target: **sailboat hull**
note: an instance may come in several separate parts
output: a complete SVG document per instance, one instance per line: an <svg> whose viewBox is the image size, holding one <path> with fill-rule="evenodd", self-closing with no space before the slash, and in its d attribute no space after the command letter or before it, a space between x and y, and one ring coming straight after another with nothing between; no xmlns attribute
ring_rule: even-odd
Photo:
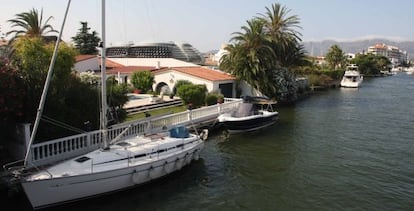
<svg viewBox="0 0 414 211"><path fill-rule="evenodd" d="M81 175L30 181L23 181L22 186L26 194L34 209L37 209L51 206L92 197L129 188L146 183L170 174L175 171L179 170L186 165L199 158L199 154L205 144L201 141L193 147L174 154L166 158L144 164L137 165L115 170Z"/></svg>

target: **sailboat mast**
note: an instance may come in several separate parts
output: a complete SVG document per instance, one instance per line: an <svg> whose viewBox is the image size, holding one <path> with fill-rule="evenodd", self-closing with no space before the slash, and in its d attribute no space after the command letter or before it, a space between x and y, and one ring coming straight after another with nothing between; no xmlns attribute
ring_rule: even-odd
<svg viewBox="0 0 414 211"><path fill-rule="evenodd" d="M101 13L101 18L102 24L101 28L102 32L102 38L101 59L101 92L102 96L101 103L101 125L102 137L104 145L104 149L108 147L107 134L107 103L106 82L106 49L105 18L105 0L102 0L101 3L102 10Z"/></svg>
<svg viewBox="0 0 414 211"><path fill-rule="evenodd" d="M52 57L49 67L44 87L42 93L37 112L36 118L34 123L33 128L27 148L25 157L24 162L24 166L27 166L29 157L30 156L31 146L33 144L40 122L41 117L43 112L44 106L46 99L49 86L53 75L53 71L58 52L58 48L61 40L66 19L68 12L70 6L71 0L68 0L68 2L66 10L64 16L63 22L57 38Z"/></svg>

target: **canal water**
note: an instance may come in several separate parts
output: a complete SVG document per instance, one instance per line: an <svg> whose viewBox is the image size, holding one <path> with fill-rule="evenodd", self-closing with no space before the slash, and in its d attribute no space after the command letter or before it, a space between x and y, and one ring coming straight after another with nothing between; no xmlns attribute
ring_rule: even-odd
<svg viewBox="0 0 414 211"><path fill-rule="evenodd" d="M360 89L335 89L315 94L292 107L278 108L280 119L276 125L261 131L240 135L227 135L219 131L210 136L199 161L195 162L181 171L154 183L123 192L58 207L49 210L97 210L101 211L110 210L414 210L414 77L402 73L394 76L378 78L366 78ZM9 201L15 208L28 209L29 205L22 196L17 202Z"/></svg>

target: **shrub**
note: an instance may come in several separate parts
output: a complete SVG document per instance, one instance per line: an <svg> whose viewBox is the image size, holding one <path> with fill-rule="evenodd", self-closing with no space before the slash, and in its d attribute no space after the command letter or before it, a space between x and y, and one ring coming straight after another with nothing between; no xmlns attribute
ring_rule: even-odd
<svg viewBox="0 0 414 211"><path fill-rule="evenodd" d="M180 86L188 84L193 84L193 83L187 80L178 80L175 85L172 93L173 95L177 94L177 90L178 90Z"/></svg>
<svg viewBox="0 0 414 211"><path fill-rule="evenodd" d="M131 77L131 82L136 89L140 90L145 93L146 92L149 90L152 90L152 85L154 82L154 77L150 71L137 71L133 73Z"/></svg>
<svg viewBox="0 0 414 211"><path fill-rule="evenodd" d="M309 84L311 85L318 86L330 86L328 85L332 82L332 78L324 74L319 75L311 74L313 75L308 75Z"/></svg>
<svg viewBox="0 0 414 211"><path fill-rule="evenodd" d="M224 98L225 97L221 94L217 93L208 93L206 97L205 98L205 105L210 106L208 105L213 105L217 103L219 99L223 100Z"/></svg>
<svg viewBox="0 0 414 211"><path fill-rule="evenodd" d="M11 139L9 136L12 137L14 131L15 123L22 121L24 114L24 97L26 93L24 89L24 82L17 73L17 71L7 64L7 60L0 58L0 129L1 137L0 145L4 143L4 141Z"/></svg>
<svg viewBox="0 0 414 211"><path fill-rule="evenodd" d="M204 85L185 84L180 86L177 90L177 95L182 99L183 103L183 104L187 105L191 103L193 108L201 107L204 103L205 98L207 90L206 86Z"/></svg>
<svg viewBox="0 0 414 211"><path fill-rule="evenodd" d="M324 72L325 75L330 77L331 78L335 80L341 79L344 73L344 70L339 69L337 70L328 71Z"/></svg>

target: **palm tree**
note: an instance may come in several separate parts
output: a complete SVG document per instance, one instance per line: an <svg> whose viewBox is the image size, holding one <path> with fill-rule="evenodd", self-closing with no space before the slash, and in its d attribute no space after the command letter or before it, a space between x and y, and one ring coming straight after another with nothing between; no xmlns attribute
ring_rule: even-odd
<svg viewBox="0 0 414 211"><path fill-rule="evenodd" d="M239 79L244 80L265 95L286 101L296 100L296 84L294 75L290 69L303 64L306 60L304 47L300 43L300 33L296 31L296 28L300 28L299 23L299 18L296 16L287 16L290 10L277 4L273 4L271 9L266 7L266 13L247 22L247 26L242 26L242 32L237 32L233 33L234 37L230 40L235 43L227 48L229 54L225 55L220 62L220 68L234 75Z"/></svg>
<svg viewBox="0 0 414 211"><path fill-rule="evenodd" d="M220 67L234 75L238 78L247 82L255 88L262 91L267 89L268 82L270 77L268 77L271 66L269 66L274 57L274 53L265 37L263 22L257 19L247 21L247 26L240 27L244 32L237 32L233 33L234 37L230 40L236 43L227 47L229 53L223 57Z"/></svg>
<svg viewBox="0 0 414 211"><path fill-rule="evenodd" d="M280 64L284 67L291 69L297 69L298 67L307 66L311 65L311 63L306 56L306 51L303 44L298 43L294 42L292 42L287 45L287 47L283 53L284 56L280 57L279 58Z"/></svg>
<svg viewBox="0 0 414 211"><path fill-rule="evenodd" d="M339 67L343 67L346 61L346 57L345 54L341 48L337 45L332 45L328 51L328 52L326 55L326 59L329 65L335 70L339 68Z"/></svg>
<svg viewBox="0 0 414 211"><path fill-rule="evenodd" d="M301 41L301 33L295 30L295 28L302 29L298 24L300 23L300 19L295 15L287 17L290 10L283 6L277 3L273 4L271 9L266 6L266 14L258 14L260 15L259 19L264 21L264 26L266 31L269 36L270 40L280 42L285 45L293 41Z"/></svg>
<svg viewBox="0 0 414 211"><path fill-rule="evenodd" d="M267 38L272 44L271 45L275 53L280 65L284 67L289 67L302 64L305 59L305 52L303 46L300 45L301 37L300 39L301 33L295 29L301 29L300 25L299 27L300 19L296 15L288 16L290 10L285 7L277 3L273 4L271 8L266 7L266 14L258 14L261 16L257 18L264 22L264 27L266 32Z"/></svg>
<svg viewBox="0 0 414 211"><path fill-rule="evenodd" d="M41 11L39 17L39 13L38 10L33 8L33 9L28 12L24 12L19 14L15 14L16 18L7 21L13 25L10 25L14 28L20 28L7 32L6 36L14 33L14 37L11 39L13 40L18 37L23 35L31 37L40 37L45 35L48 33L53 32L57 32L48 22L54 17L52 16L48 17L44 23L43 20L43 8Z"/></svg>

